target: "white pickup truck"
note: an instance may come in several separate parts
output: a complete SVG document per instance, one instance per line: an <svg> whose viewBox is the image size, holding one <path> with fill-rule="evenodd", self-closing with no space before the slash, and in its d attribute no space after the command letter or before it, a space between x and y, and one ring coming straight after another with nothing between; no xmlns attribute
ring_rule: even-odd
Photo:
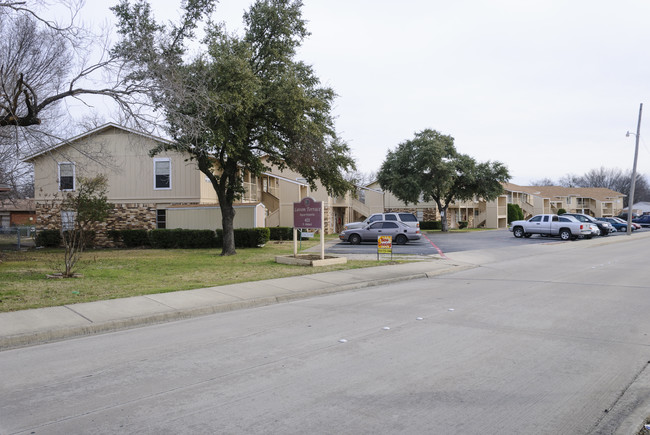
<svg viewBox="0 0 650 435"><path fill-rule="evenodd" d="M511 222L509 229L518 238L524 237L528 238L534 234L539 234L545 236L558 236L563 240L576 239L580 236L591 236L591 228L589 224L583 223L571 216L560 216L552 214L543 214L534 216L528 220L520 220Z"/></svg>

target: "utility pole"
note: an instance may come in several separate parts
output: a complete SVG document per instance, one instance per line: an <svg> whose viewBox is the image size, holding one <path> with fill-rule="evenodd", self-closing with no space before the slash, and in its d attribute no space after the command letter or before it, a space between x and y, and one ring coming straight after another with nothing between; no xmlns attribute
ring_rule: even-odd
<svg viewBox="0 0 650 435"><path fill-rule="evenodd" d="M636 178L637 164L639 143L640 133L640 128L642 112L643 103L640 104L638 123L637 126L636 141L632 175L630 191L628 201L627 229L626 234L630 235L632 230L631 226L632 222L632 206L634 202L634 198Z"/></svg>

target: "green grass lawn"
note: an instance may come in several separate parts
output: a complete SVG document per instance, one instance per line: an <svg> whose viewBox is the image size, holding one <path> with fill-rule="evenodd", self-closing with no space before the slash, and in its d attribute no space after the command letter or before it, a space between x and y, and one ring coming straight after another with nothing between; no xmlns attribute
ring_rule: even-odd
<svg viewBox="0 0 650 435"><path fill-rule="evenodd" d="M64 305L68 304L224 285L234 283L300 275L337 270L376 266L388 261L350 261L346 264L321 267L292 266L275 263L275 256L293 254L292 242L269 242L264 248L238 249L236 256L220 257L220 249L172 250L142 249L138 250L89 250L84 253L77 272L84 275L80 278L64 279L47 279L47 275L61 270L63 250L36 250L0 253L0 312ZM303 249L319 244L317 240L302 243Z"/></svg>

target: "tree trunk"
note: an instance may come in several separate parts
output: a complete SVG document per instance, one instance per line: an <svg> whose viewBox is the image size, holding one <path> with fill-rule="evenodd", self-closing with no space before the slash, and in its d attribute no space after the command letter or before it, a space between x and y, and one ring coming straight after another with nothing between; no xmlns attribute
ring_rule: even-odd
<svg viewBox="0 0 650 435"><path fill-rule="evenodd" d="M222 226L223 230L222 251L221 255L224 256L236 255L234 236L234 224L235 210L232 204L225 204L220 204L222 216Z"/></svg>
<svg viewBox="0 0 650 435"><path fill-rule="evenodd" d="M441 215L441 230L444 232L449 232L447 216L448 206L449 205L445 205L444 207L439 204L438 203L438 208Z"/></svg>

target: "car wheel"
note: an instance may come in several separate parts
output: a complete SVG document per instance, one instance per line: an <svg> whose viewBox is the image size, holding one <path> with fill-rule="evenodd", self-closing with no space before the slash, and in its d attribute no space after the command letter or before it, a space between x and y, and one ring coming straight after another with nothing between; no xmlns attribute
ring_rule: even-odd
<svg viewBox="0 0 650 435"><path fill-rule="evenodd" d="M348 240L352 245L357 245L361 243L361 237L357 234L351 234Z"/></svg>
<svg viewBox="0 0 650 435"><path fill-rule="evenodd" d="M408 240L409 239L405 236L400 234L401 235L397 235L395 239L395 243L399 245L406 244Z"/></svg>
<svg viewBox="0 0 650 435"><path fill-rule="evenodd" d="M621 227L620 230L622 232L627 232L627 227L625 226L623 227Z"/></svg>
<svg viewBox="0 0 650 435"><path fill-rule="evenodd" d="M566 229L562 229L564 230L561 230L559 235L562 240L567 240L571 239L572 236L570 230Z"/></svg>
<svg viewBox="0 0 650 435"><path fill-rule="evenodd" d="M522 238L524 235L525 234L523 228L521 227L515 227L513 230L513 235L517 238Z"/></svg>

